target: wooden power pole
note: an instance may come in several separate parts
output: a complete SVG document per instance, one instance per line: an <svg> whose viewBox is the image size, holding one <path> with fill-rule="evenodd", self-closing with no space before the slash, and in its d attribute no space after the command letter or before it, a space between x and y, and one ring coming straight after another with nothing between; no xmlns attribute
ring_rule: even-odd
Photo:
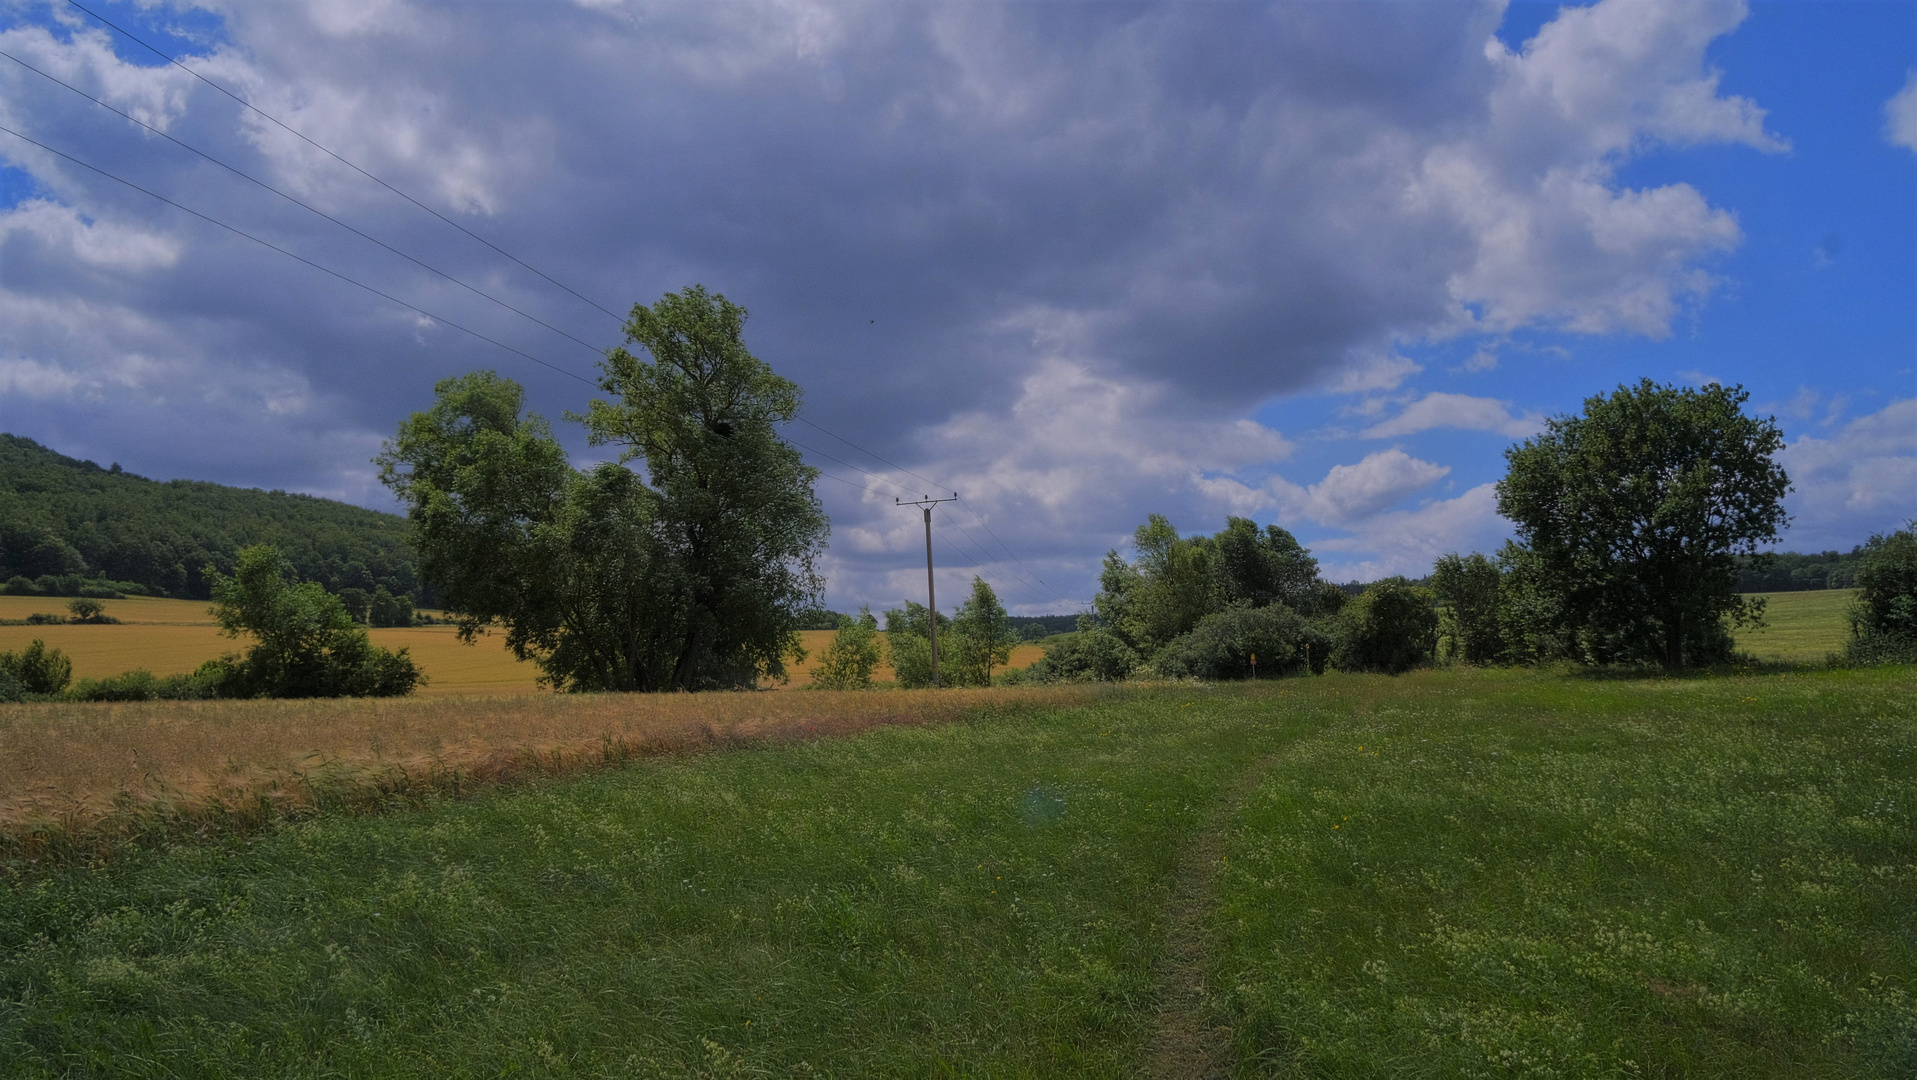
<svg viewBox="0 0 1917 1080"><path fill-rule="evenodd" d="M950 498L937 498L925 497L918 501L908 502L895 498L895 505L909 505L922 508L925 523L928 594L929 632L932 686L937 689L940 685L940 676L937 634L937 614L933 568L932 536L930 527L932 510L936 504L957 501L957 492Z"/></svg>

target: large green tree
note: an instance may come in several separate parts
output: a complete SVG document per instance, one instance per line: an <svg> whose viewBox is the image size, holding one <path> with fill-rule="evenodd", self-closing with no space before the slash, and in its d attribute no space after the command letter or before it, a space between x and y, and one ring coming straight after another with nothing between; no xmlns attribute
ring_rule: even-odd
<svg viewBox="0 0 1917 1080"><path fill-rule="evenodd" d="M1784 443L1775 419L1748 417L1742 408L1749 395L1740 387L1675 388L1646 381L1587 399L1582 415L1552 418L1544 433L1506 451L1509 471L1497 487L1500 512L1516 524L1520 538L1535 556L1534 582L1557 605L1579 653L1595 662L1656 662L1674 668L1728 657L1731 643L1725 622L1760 619L1762 607L1734 593L1739 554L1762 559L1761 549L1776 539L1787 518L1780 502L1790 484L1774 456Z"/></svg>
<svg viewBox="0 0 1917 1080"><path fill-rule="evenodd" d="M578 416L594 444L622 446L619 462L575 471L542 418L524 413L521 387L488 371L443 381L433 407L407 420L379 458L383 479L406 501L422 577L436 584L467 640L488 626L503 626L515 654L539 662L547 681L568 690L694 690L753 686L762 678L783 678L786 659L803 655L795 632L800 615L816 604L820 582L814 566L829 526L811 487L817 475L774 429L797 413L800 391L743 347L744 310L697 286L633 310L625 335L645 356L620 348L609 352L598 387L609 394ZM644 459L643 479L624 463Z"/></svg>

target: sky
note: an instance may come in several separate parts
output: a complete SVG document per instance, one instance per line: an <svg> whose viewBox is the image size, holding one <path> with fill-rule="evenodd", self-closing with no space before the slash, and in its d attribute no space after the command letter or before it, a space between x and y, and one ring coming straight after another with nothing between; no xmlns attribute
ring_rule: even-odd
<svg viewBox="0 0 1917 1080"><path fill-rule="evenodd" d="M1099 562L1153 512L1188 532L1215 532L1233 514L1291 529L1337 581L1424 574L1445 551L1493 551L1513 532L1494 505L1505 449L1620 384L1740 385L1786 435L1788 551L1844 550L1917 516L1917 4L1605 0L1593 4L917 2L439 3L392 0L192 4L0 1L0 430L140 475L292 490L397 510L369 460L444 377L486 367L520 381L580 464L604 455L571 423L628 308L697 282L748 308L747 347L804 389L803 419L786 433L824 473L816 488L832 520L825 601L842 610L923 596L923 520L894 497L960 493L934 513L940 596L958 599L976 572L1019 614L1080 611L1095 590Z"/></svg>

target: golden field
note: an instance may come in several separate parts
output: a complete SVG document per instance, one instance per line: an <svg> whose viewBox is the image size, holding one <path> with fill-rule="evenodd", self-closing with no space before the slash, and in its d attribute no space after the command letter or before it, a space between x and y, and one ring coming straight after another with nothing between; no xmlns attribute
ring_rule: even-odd
<svg viewBox="0 0 1917 1080"><path fill-rule="evenodd" d="M107 614L121 620L121 625L0 626L0 651L16 651L38 637L73 660L75 678L103 678L141 667L159 676L190 672L207 660L243 649L245 642L222 637L204 601L132 598L103 601ZM386 648L406 648L430 680L418 693L423 696L527 694L536 692L537 667L513 659L500 634L489 635L468 646L459 641L451 625L369 630L372 641ZM35 611L65 615L67 600L59 598L0 596L0 619L23 619ZM833 637L833 631L801 631L808 659L795 667L785 689L808 686L821 652ZM1037 645L1015 647L1010 667L1026 667L1044 655ZM895 677L889 665L882 665L875 677L883 682Z"/></svg>

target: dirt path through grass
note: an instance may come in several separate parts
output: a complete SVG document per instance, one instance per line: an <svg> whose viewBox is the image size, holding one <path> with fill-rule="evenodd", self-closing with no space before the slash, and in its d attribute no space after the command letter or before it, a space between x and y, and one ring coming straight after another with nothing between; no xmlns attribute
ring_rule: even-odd
<svg viewBox="0 0 1917 1080"><path fill-rule="evenodd" d="M1253 761L1219 801L1211 820L1194 836L1181 853L1171 895L1166 907L1165 953L1155 974L1157 1010L1146 1047L1142 1075L1158 1080L1212 1080L1230 1075L1234 1055L1230 1027L1221 1025L1206 976L1212 946L1210 931L1218 902L1216 884L1225 855L1228 825L1237 819L1243 800L1259 787L1276 758L1269 753Z"/></svg>

